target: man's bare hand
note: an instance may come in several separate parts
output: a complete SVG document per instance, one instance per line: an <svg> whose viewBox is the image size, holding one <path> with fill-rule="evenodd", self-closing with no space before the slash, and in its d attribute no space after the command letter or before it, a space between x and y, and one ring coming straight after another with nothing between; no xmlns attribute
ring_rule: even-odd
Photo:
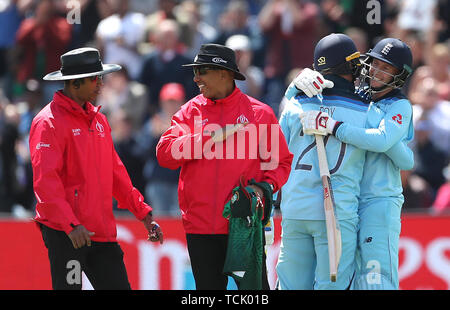
<svg viewBox="0 0 450 310"><path fill-rule="evenodd" d="M215 143L224 141L230 136L237 132L243 128L249 123L247 122L243 122L245 123L240 123L232 125L228 125L224 127L210 133L212 141Z"/></svg>
<svg viewBox="0 0 450 310"><path fill-rule="evenodd" d="M84 245L91 246L91 237L96 233L88 231L83 225L77 225L69 234L68 236L71 240L74 247L76 249L83 247Z"/></svg>
<svg viewBox="0 0 450 310"><path fill-rule="evenodd" d="M161 227L152 219L152 215L150 213L146 215L146 217L142 220L144 224L144 225L148 232L148 241L156 242L159 241L161 245L162 243L163 245L163 233Z"/></svg>

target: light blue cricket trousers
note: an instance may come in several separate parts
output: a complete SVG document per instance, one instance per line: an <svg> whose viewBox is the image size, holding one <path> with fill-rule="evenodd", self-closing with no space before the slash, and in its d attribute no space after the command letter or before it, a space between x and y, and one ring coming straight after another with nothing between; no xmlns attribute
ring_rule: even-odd
<svg viewBox="0 0 450 310"><path fill-rule="evenodd" d="M398 289L399 285L398 273L399 259L398 253L399 241L401 226L401 215L402 199L386 198L381 198L373 199L368 202L360 204L358 212L360 219L358 237L358 245L356 258L357 266L357 276L351 288L359 291L368 289L379 290L385 289L390 290Z"/></svg>
<svg viewBox="0 0 450 310"><path fill-rule="evenodd" d="M355 255L357 244L357 238L358 218L344 220L339 220L342 243L342 252L338 269L337 282L330 282L329 267L328 246L325 220L303 220L283 219L281 224L282 226L282 237L278 261L276 269L279 282L279 289L284 290L343 290L349 288L355 272Z"/></svg>

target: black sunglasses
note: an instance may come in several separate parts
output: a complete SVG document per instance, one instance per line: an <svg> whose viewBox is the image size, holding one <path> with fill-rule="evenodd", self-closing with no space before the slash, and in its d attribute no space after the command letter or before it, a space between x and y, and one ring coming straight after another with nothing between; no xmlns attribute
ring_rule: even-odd
<svg viewBox="0 0 450 310"><path fill-rule="evenodd" d="M95 82L97 82L99 79L102 83L103 79L103 75L95 75L97 76L92 76L90 77L90 81Z"/></svg>
<svg viewBox="0 0 450 310"><path fill-rule="evenodd" d="M193 67L194 76L195 75L203 75L207 73L207 71L212 70L221 70L221 68L210 66L196 66L198 67Z"/></svg>

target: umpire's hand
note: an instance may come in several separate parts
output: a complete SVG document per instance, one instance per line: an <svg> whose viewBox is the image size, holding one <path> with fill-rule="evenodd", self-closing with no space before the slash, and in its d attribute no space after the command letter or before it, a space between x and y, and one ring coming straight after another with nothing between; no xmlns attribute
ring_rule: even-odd
<svg viewBox="0 0 450 310"><path fill-rule="evenodd" d="M71 240L74 247L76 249L83 247L84 245L91 246L91 241L90 237L94 235L96 233L88 231L83 225L77 225L69 234L68 236Z"/></svg>
<svg viewBox="0 0 450 310"><path fill-rule="evenodd" d="M142 221L143 221L144 225L148 232L148 238L147 240L154 242L160 241L160 244L163 244L163 233L160 226L156 223L158 222L153 221L152 216L150 211L145 217Z"/></svg>

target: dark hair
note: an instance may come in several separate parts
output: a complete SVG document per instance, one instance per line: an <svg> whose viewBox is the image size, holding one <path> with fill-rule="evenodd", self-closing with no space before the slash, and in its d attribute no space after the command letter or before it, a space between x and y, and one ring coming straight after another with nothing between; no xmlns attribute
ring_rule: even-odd
<svg viewBox="0 0 450 310"><path fill-rule="evenodd" d="M69 87L71 83L72 83L75 88L77 89L82 85L80 84L84 84L84 78L80 78L78 79L68 80L64 81L64 87Z"/></svg>

